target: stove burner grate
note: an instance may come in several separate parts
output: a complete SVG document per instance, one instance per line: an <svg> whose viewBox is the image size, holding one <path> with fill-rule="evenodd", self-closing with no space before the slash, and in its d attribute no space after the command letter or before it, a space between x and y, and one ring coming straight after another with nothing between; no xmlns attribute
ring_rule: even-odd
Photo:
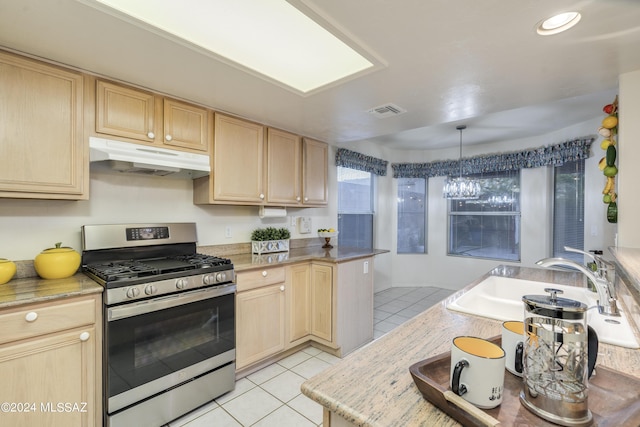
<svg viewBox="0 0 640 427"><path fill-rule="evenodd" d="M229 259L195 253L196 254L181 255L162 258L135 260L120 260L103 263L90 264L86 266L86 270L102 280L108 283L130 279L154 276L162 274L199 269L204 269L218 267L232 264Z"/></svg>

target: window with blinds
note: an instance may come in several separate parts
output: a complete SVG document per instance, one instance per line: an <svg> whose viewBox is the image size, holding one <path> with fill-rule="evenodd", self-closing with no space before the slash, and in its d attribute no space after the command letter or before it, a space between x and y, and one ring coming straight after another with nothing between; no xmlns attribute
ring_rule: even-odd
<svg viewBox="0 0 640 427"><path fill-rule="evenodd" d="M554 167L554 197L553 220L553 256L571 259L582 264L584 260L583 255L563 250L567 246L584 250L584 205L585 161L580 160L572 162L567 162L561 166Z"/></svg>
<svg viewBox="0 0 640 427"><path fill-rule="evenodd" d="M344 246L373 249L373 226L374 204L374 174L366 172L339 166L337 170L338 186L338 245Z"/></svg>
<svg viewBox="0 0 640 427"><path fill-rule="evenodd" d="M426 242L426 235L427 217L426 213L427 205L427 178L397 178L397 253L402 254L427 253Z"/></svg>

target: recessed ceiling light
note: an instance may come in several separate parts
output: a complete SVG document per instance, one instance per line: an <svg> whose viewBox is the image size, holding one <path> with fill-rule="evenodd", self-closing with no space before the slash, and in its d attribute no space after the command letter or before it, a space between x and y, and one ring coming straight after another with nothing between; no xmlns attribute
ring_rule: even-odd
<svg viewBox="0 0 640 427"><path fill-rule="evenodd" d="M581 14L578 12L565 12L551 17L540 22L537 27L537 33L541 35L553 35L568 30L577 24L581 18Z"/></svg>
<svg viewBox="0 0 640 427"><path fill-rule="evenodd" d="M341 35L341 39L285 0L184 0L178 2L173 0L78 0L150 29L164 36L198 48L224 61L260 76L283 84L304 94L355 74L376 68L370 60L353 48L357 45Z"/></svg>

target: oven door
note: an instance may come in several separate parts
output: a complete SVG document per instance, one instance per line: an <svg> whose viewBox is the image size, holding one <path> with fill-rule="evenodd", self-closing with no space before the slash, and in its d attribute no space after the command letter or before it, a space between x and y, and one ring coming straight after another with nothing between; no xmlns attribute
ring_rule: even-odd
<svg viewBox="0 0 640 427"><path fill-rule="evenodd" d="M107 398L107 413L112 413L175 386L234 362L235 358L235 284L226 285L192 291L113 307L106 307L105 350L106 355L105 372L105 387Z"/></svg>

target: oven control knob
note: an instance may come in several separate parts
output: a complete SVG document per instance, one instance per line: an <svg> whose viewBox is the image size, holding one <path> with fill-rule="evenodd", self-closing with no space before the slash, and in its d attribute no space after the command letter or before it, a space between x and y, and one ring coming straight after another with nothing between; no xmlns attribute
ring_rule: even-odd
<svg viewBox="0 0 640 427"><path fill-rule="evenodd" d="M222 282L226 281L226 274L225 272L221 272L216 274L216 281L218 282Z"/></svg>
<svg viewBox="0 0 640 427"><path fill-rule="evenodd" d="M146 295L152 295L156 293L157 291L157 287L153 285L147 285L144 290Z"/></svg>
<svg viewBox="0 0 640 427"><path fill-rule="evenodd" d="M183 289L187 286L188 282L186 279L178 279L175 285L177 289Z"/></svg>
<svg viewBox="0 0 640 427"><path fill-rule="evenodd" d="M213 274L210 274L203 276L203 284L208 285L214 284L215 282L215 277Z"/></svg>
<svg viewBox="0 0 640 427"><path fill-rule="evenodd" d="M127 290L126 295L129 298L134 298L138 296L140 292L138 288L137 288L134 287Z"/></svg>

